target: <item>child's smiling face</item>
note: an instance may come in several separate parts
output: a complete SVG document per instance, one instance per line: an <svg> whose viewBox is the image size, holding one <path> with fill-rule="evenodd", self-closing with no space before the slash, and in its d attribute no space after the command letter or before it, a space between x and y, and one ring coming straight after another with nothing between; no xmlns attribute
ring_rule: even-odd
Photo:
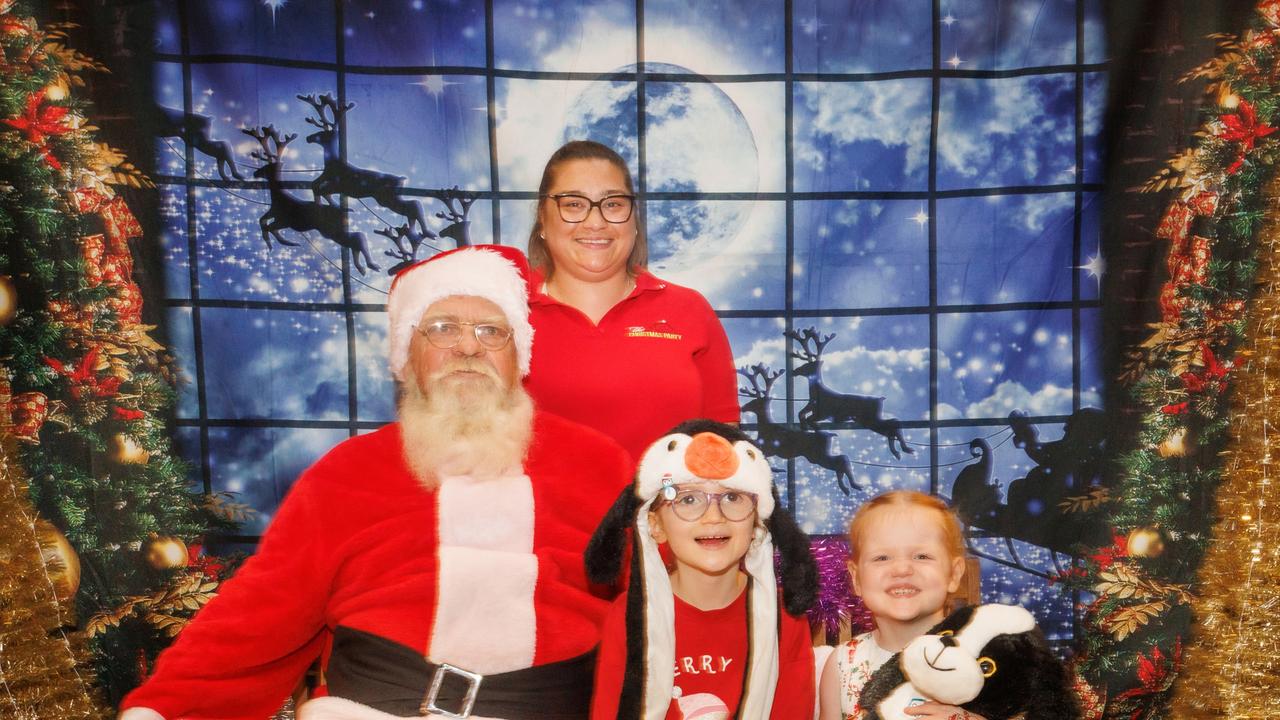
<svg viewBox="0 0 1280 720"><path fill-rule="evenodd" d="M686 496L678 494L675 500L662 502L649 516L651 534L658 543L668 543L678 571L690 571L712 576L720 576L737 570L750 545L754 531L756 513L753 508L742 520L730 520L722 513L720 501L708 502L705 512L695 520L686 520L676 515L671 503L686 501ZM723 502L731 503L749 498L749 494L722 486L718 482L704 482L676 485L678 493L697 489L708 494L730 494Z"/></svg>
<svg viewBox="0 0 1280 720"><path fill-rule="evenodd" d="M859 556L848 563L854 587L878 623L891 622L907 625L927 622L929 626L941 619L947 595L958 588L964 565L964 558L952 556L947 547L945 533L937 510L909 505L876 508L859 543Z"/></svg>

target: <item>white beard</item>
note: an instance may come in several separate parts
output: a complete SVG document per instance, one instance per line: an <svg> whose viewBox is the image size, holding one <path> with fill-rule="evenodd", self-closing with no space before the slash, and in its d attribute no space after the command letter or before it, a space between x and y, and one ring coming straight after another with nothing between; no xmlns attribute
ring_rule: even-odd
<svg viewBox="0 0 1280 720"><path fill-rule="evenodd" d="M519 382L504 390L500 377L487 364L463 359L456 361L427 380L428 391L424 393L414 374L412 364L407 365L399 413L404 453L411 470L425 488L435 489L443 476L459 475L490 477L520 472L532 433L533 402ZM449 377L450 371L463 368L483 373L487 379Z"/></svg>

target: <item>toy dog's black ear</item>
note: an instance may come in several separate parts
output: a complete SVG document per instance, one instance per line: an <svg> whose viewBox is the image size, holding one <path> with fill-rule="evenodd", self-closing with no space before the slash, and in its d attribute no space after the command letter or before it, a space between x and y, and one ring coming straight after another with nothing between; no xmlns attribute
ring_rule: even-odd
<svg viewBox="0 0 1280 720"><path fill-rule="evenodd" d="M781 581L783 593L783 603L787 612L793 616L799 616L806 612L815 600L819 589L818 569L810 549L809 539L779 502L776 487L773 491L775 510L766 523L774 545L781 557Z"/></svg>
<svg viewBox="0 0 1280 720"><path fill-rule="evenodd" d="M963 606L953 611L941 621L927 632L927 634L937 634L942 631L946 630L957 631L969 623L975 610L975 606Z"/></svg>
<svg viewBox="0 0 1280 720"><path fill-rule="evenodd" d="M1053 653L1040 630L1036 628L1027 632L997 636L982 649L982 653L995 660L999 669L987 679L978 698L962 705L965 709L992 720L1008 720L1015 717L1042 720L1079 720L1081 714L1065 667Z"/></svg>
<svg viewBox="0 0 1280 720"><path fill-rule="evenodd" d="M1030 676L1029 703L1025 710L1025 717L1048 720L1080 720L1082 713L1068 672L1065 666L1052 652L1045 643L1036 643L1036 657L1030 658L1028 664L1037 669Z"/></svg>
<svg viewBox="0 0 1280 720"><path fill-rule="evenodd" d="M858 705L864 709L864 720L880 720L878 705L900 685L907 681L901 669L901 652L895 654L879 667L868 680L859 697ZM843 647L837 647L834 652L843 652Z"/></svg>
<svg viewBox="0 0 1280 720"><path fill-rule="evenodd" d="M588 578L591 582L599 584L610 584L616 581L620 574L622 561L626 554L625 549L628 528L632 527L642 501L636 496L632 486L628 485L621 492L591 537L584 555L585 567Z"/></svg>

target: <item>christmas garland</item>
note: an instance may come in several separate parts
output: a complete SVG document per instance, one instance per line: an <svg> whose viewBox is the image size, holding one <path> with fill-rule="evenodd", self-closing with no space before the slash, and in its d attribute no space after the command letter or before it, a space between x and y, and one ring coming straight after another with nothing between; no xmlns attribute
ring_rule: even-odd
<svg viewBox="0 0 1280 720"><path fill-rule="evenodd" d="M1245 309L1254 287L1259 232L1263 225L1267 186L1274 179L1279 136L1274 125L1280 104L1280 0L1260 2L1251 28L1240 37L1219 36L1219 54L1186 78L1206 80L1214 98L1194 148L1178 156L1142 189L1177 191L1155 233L1169 242L1168 278L1159 295L1160 319L1149 338L1127 358L1124 375L1134 406L1141 411L1137 446L1121 456L1119 476L1104 509L1112 528L1113 544L1088 551L1081 564L1060 579L1088 599L1075 661L1088 716L1130 719L1164 717L1184 656L1199 590L1196 583L1203 560L1212 543L1223 450L1230 430L1228 389L1240 364L1252 360L1240 351L1246 327ZM1197 672L1216 673L1219 667L1200 667Z"/></svg>
<svg viewBox="0 0 1280 720"><path fill-rule="evenodd" d="M83 74L106 69L67 46L66 26L43 26L15 0L0 0L0 269L0 399L6 440L20 443L19 458L36 511L52 531L50 572L77 602L80 627L86 630L101 684L113 705L145 675L149 663L217 587L221 565L188 546L214 527L231 527L240 508L191 491L185 465L172 454L166 417L173 405L171 360L142 319L142 293L134 280L132 248L143 232L118 189L150 187L150 182L116 150L97 141L81 91Z"/></svg>

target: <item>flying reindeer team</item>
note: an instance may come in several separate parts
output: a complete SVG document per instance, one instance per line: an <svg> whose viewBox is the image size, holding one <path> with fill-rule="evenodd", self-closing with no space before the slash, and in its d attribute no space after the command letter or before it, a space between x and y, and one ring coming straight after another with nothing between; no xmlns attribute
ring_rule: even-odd
<svg viewBox="0 0 1280 720"><path fill-rule="evenodd" d="M407 265L396 274L387 299L389 365L398 387L397 422L339 443L303 473L285 498L255 553L160 657L151 676L122 702L120 720L259 719L274 715L318 662L318 680L295 710L298 719L473 718L477 720L763 720L1079 718L1061 663L1009 662L987 646L1003 636L1026 636L1045 646L1028 613L1011 606L982 606L939 631L966 568L962 526L943 500L913 491L891 491L864 502L849 524L849 576L875 627L841 645L817 666L805 611L817 595L817 571L804 534L779 501L766 455L776 428L768 419L769 371L759 366L752 375L760 446L739 430L737 374L725 330L702 295L648 273L645 231L628 165L612 148L574 140L553 153L542 174L527 256L510 247L474 244ZM847 417L885 436L894 452L909 450L899 428L875 407ZM823 338L799 336L815 380ZM281 217L263 226L279 242L290 221L281 198ZM829 466L847 491L854 481L846 459ZM274 151L263 136L263 177L272 178ZM356 262L374 267L362 243L351 239ZM944 676L939 691L925 676ZM974 705L999 691L999 702Z"/></svg>

